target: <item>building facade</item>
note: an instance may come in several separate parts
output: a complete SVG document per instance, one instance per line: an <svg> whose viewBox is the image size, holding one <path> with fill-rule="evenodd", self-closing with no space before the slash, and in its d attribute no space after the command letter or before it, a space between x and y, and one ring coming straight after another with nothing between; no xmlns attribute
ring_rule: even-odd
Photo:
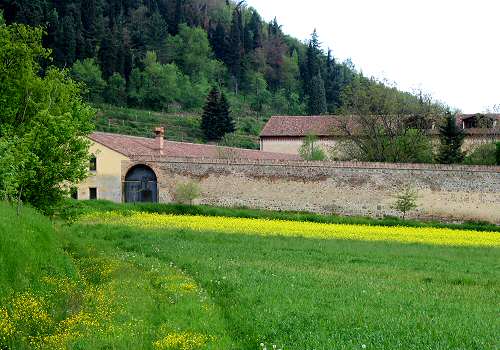
<svg viewBox="0 0 500 350"><path fill-rule="evenodd" d="M328 154L332 154L340 159L344 158L344 144L347 139L344 133L339 130L343 116L272 116L264 128L260 136L261 150L267 152L274 152L297 155L307 135L315 135L318 139L318 143ZM463 129L466 135L463 147L464 151L469 152L483 144L500 141L500 115L496 114L491 114L481 115L478 114L474 115L457 115L457 125ZM439 133L438 129L434 128L428 131L434 145L439 145Z"/></svg>
<svg viewBox="0 0 500 350"><path fill-rule="evenodd" d="M163 128L156 128L156 138L146 138L98 132L91 134L89 138L91 143L90 150L92 157L89 167L89 175L87 179L78 185L74 194L75 199L89 200L96 199L109 200L115 202L157 202L161 200L160 195L162 191L158 185L157 173L151 163L154 159L154 162L171 161L177 159L211 159L234 160L240 159L253 160L299 160L297 156L283 154L208 145L165 141Z"/></svg>

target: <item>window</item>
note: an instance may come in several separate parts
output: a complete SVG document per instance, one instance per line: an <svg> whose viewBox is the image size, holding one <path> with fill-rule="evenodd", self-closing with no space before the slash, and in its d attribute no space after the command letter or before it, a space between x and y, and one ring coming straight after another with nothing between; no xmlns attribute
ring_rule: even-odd
<svg viewBox="0 0 500 350"><path fill-rule="evenodd" d="M72 200L73 199L78 200L78 189L76 187L72 187L70 192Z"/></svg>
<svg viewBox="0 0 500 350"><path fill-rule="evenodd" d="M89 188L89 199L92 200L97 200L97 188Z"/></svg>
<svg viewBox="0 0 500 350"><path fill-rule="evenodd" d="M95 156L93 154L90 159L89 169L91 172L95 172L97 168L97 160Z"/></svg>

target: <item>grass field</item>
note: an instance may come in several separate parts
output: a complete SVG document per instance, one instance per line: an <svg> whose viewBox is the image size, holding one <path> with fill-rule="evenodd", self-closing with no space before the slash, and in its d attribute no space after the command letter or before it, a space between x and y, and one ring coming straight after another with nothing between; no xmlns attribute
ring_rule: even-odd
<svg viewBox="0 0 500 350"><path fill-rule="evenodd" d="M44 328L46 338L70 324L59 343L72 349L261 349L260 343L286 349L499 349L500 237L498 233L428 228L389 227L241 218L163 215L127 212L88 212L72 227L62 226L52 235L60 240L61 247L53 246L63 268L47 271L42 268L34 271L31 278L50 281L62 275L75 286L67 288L69 296L77 290L85 297L59 299L59 309L66 307L66 314L45 311L56 326ZM18 322L13 314L16 298L27 291L41 298L40 308L51 300L44 297L43 286L19 283L2 294L4 318L0 318L0 344L10 349L24 349L16 337ZM0 250L2 254L11 247L3 242ZM4 229L14 231L18 228L12 224ZM28 217L44 220L29 211ZM39 348L51 349L38 340ZM2 276L1 284L12 283Z"/></svg>

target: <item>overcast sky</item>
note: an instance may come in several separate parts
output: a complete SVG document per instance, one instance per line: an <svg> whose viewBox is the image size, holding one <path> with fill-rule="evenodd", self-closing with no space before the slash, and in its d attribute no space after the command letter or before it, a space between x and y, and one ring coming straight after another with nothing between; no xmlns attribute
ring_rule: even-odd
<svg viewBox="0 0 500 350"><path fill-rule="evenodd" d="M266 20L276 17L286 33L303 40L308 39L314 28L317 29L324 47L332 49L336 58L342 61L350 57L357 69L363 71L364 75L388 79L397 83L399 88L410 91L416 88L429 92L436 98L467 113L483 112L486 108L500 103L500 0L298 0L247 0L248 4L257 9Z"/></svg>

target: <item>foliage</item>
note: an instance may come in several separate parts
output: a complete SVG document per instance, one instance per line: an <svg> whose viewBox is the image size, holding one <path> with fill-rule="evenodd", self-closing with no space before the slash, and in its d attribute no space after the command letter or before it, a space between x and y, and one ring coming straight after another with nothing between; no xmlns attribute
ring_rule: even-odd
<svg viewBox="0 0 500 350"><path fill-rule="evenodd" d="M247 109L268 116L274 114L315 114L334 113L343 107L342 93L356 77L365 79L368 85L377 85L372 81L363 78L349 61L342 63L336 61L330 49L327 54L322 51L318 33L314 32L309 42L305 43L284 34L277 19L266 24L256 10L241 2L221 0L202 1L198 0L146 1L87 0L7 1L3 6L7 23L23 23L46 26L48 32L43 42L54 51L54 63L60 67L71 67L77 62L84 63L90 60L99 65L102 77L111 89L103 89L99 72L90 64L82 73L88 81L94 80L98 84L87 83L92 101L104 100L109 103L124 105L123 84L115 73L124 78L127 86L127 106L156 110L178 110L199 111L211 85L219 85L223 91L236 95L239 104L245 104ZM380 91L387 90L403 99L411 112L421 104L421 96L403 93L386 86L379 86ZM156 65L144 60L153 51L157 56ZM433 108L438 104L431 101L428 107ZM372 106L378 102L363 101Z"/></svg>
<svg viewBox="0 0 500 350"><path fill-rule="evenodd" d="M500 165L500 142L497 142L496 145L496 165Z"/></svg>
<svg viewBox="0 0 500 350"><path fill-rule="evenodd" d="M437 161L442 164L456 164L461 163L464 159L464 154L462 151L462 147L465 136L464 132L457 124L455 119L450 112L446 117L444 124L440 128L440 143L439 152L437 157Z"/></svg>
<svg viewBox="0 0 500 350"><path fill-rule="evenodd" d="M235 131L235 127L234 122L230 114L230 106L224 93L220 91L217 87L213 87L209 94L203 111L201 127L205 135L206 140L211 141L219 141L227 134Z"/></svg>
<svg viewBox="0 0 500 350"><path fill-rule="evenodd" d="M81 86L68 77L68 71L47 67L43 76L38 75L40 69L39 62L49 57L49 51L42 48L42 31L36 28L16 24L8 26L0 26L0 109L2 113L0 124L0 146L8 151L0 155L0 162L3 166L0 170L0 178L7 181L0 183L0 191L8 198L26 202L50 214L68 192L61 184L77 182L87 177L88 142L85 137L92 131L93 110L83 102L80 96Z"/></svg>
<svg viewBox="0 0 500 350"><path fill-rule="evenodd" d="M115 72L109 79L107 89L105 95L106 102L113 105L118 106L127 106L127 99L126 82L124 78L120 74Z"/></svg>
<svg viewBox="0 0 500 350"><path fill-rule="evenodd" d="M299 153L302 159L309 161L322 161L326 159L326 155L323 149L318 144L318 136L312 135L307 135L300 148Z"/></svg>
<svg viewBox="0 0 500 350"><path fill-rule="evenodd" d="M480 145L471 152L465 156L463 163L470 165L497 165L496 158L497 147L496 143L490 143L488 144Z"/></svg>
<svg viewBox="0 0 500 350"><path fill-rule="evenodd" d="M417 204L418 194L416 190L410 186L406 186L402 191L395 196L395 201L392 207L402 213L402 218L405 219L407 213L417 208Z"/></svg>
<svg viewBox="0 0 500 350"><path fill-rule="evenodd" d="M85 59L82 61L76 61L72 68L71 73L75 80L80 81L84 83L87 90L87 97L89 101L96 102L102 102L102 96L103 96L107 86L106 82L102 77L102 73L100 67L96 62L95 59Z"/></svg>
<svg viewBox="0 0 500 350"><path fill-rule="evenodd" d="M174 195L174 199L176 203L193 205L193 201L200 197L201 191L199 184L194 182L187 182L185 183L181 183L176 186Z"/></svg>

